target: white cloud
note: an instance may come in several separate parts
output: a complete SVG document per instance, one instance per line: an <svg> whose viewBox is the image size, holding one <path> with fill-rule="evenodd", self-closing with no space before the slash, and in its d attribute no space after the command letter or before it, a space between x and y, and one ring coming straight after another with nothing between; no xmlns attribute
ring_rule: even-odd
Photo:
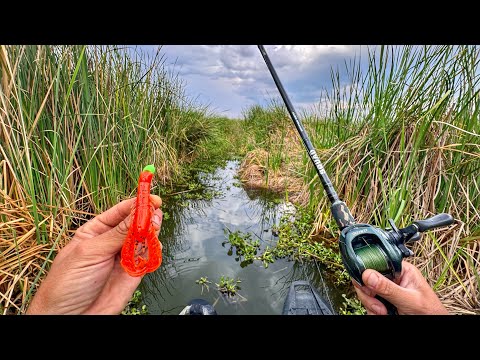
<svg viewBox="0 0 480 360"><path fill-rule="evenodd" d="M204 104L209 104L215 112L234 117L240 117L242 109L256 103L262 104L272 97L279 97L278 91L256 45L166 45L161 49L166 58L166 64L178 72L180 77L185 80L187 94ZM365 54L367 47L343 45L266 45L265 47L274 66L286 90L294 105L299 111L301 107L309 107L319 101L322 89L330 88L331 79L330 71L332 67L344 68L344 63L360 53ZM153 52L157 47L153 46L149 47L142 46L143 50L149 49Z"/></svg>

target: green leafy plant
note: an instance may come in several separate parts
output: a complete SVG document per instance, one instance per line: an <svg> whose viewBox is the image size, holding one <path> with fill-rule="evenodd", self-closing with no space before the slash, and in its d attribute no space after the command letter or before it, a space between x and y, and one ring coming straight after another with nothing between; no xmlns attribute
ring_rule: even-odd
<svg viewBox="0 0 480 360"><path fill-rule="evenodd" d="M121 313L123 315L146 315L148 314L148 310L146 305L144 304L140 306L140 304L142 300L142 295L141 291L137 290L136 290L133 295L131 300L130 300L125 308Z"/></svg>
<svg viewBox="0 0 480 360"><path fill-rule="evenodd" d="M232 297L236 295L238 290L241 290L241 287L238 285L242 282L241 281L240 279L235 280L226 276L221 276L219 282L219 283L214 284L218 287L217 288L221 293Z"/></svg>
<svg viewBox="0 0 480 360"><path fill-rule="evenodd" d="M343 303L343 307L340 309L339 314L344 315L364 315L367 313L366 310L362 304L358 299L356 296L351 297L347 297L346 294L342 294L342 296L345 300Z"/></svg>
<svg viewBox="0 0 480 360"><path fill-rule="evenodd" d="M199 277L201 278L197 280L194 282L200 285L201 285L201 292L203 295L203 291L205 287L209 292L209 285L207 285L212 283L208 280L208 277Z"/></svg>
<svg viewBox="0 0 480 360"><path fill-rule="evenodd" d="M259 240L251 240L251 233L243 233L240 231L233 232L227 229L225 231L228 235L228 240L222 243L223 246L228 243L230 247L228 251L228 255L232 255L235 249L236 260L241 261L240 265L243 267L252 263L256 260L261 261L266 268L277 259L284 258L289 258L293 260L305 260L314 259L320 262L330 271L330 275L334 280L337 285L346 285L349 281L349 276L343 266L337 241L313 241L310 236L311 227L314 220L313 214L306 209L298 208L293 222L290 214L283 215L278 225L271 230L278 235L278 241L274 246L261 249Z"/></svg>
<svg viewBox="0 0 480 360"><path fill-rule="evenodd" d="M234 250L236 255L235 260L240 262L240 266L244 267L252 263L256 258L255 256L260 248L260 244L259 240L251 240L252 235L249 233L243 233L237 230L238 231L233 232L226 228L224 233L228 233L228 240L223 242L221 246L225 246L225 244L230 244L230 247L227 253L228 255L232 255Z"/></svg>

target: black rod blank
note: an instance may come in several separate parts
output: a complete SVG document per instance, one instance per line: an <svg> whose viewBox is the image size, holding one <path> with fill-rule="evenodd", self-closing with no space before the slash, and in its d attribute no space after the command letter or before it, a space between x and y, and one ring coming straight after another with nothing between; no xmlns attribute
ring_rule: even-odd
<svg viewBox="0 0 480 360"><path fill-rule="evenodd" d="M324 168L301 122L298 117L294 108L284 89L263 45L257 45L267 66L282 97L289 113L300 136L307 150L309 156L316 170L320 180L331 204L331 212L338 225L341 230L356 223L346 204L342 201L340 199L333 186L331 181L326 173Z"/></svg>
<svg viewBox="0 0 480 360"><path fill-rule="evenodd" d="M257 45L271 74L289 112L292 119L307 150L309 156L317 172L320 179L329 199L332 204L340 200L328 176L325 171L323 166L301 122L298 117L294 108L284 89L263 45Z"/></svg>

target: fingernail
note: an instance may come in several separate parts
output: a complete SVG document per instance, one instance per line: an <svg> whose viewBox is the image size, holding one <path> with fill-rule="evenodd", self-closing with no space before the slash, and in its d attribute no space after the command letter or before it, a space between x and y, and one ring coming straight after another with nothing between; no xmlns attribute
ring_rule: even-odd
<svg viewBox="0 0 480 360"><path fill-rule="evenodd" d="M372 272L368 277L365 282L367 286L374 288L375 288L379 281L379 277L377 273Z"/></svg>
<svg viewBox="0 0 480 360"><path fill-rule="evenodd" d="M381 308L380 306L376 304L372 304L371 307L372 311L376 313L374 314L380 314L381 312Z"/></svg>
<svg viewBox="0 0 480 360"><path fill-rule="evenodd" d="M152 218L152 222L156 223L158 225L162 224L161 223L161 218L158 214L154 214L154 216Z"/></svg>

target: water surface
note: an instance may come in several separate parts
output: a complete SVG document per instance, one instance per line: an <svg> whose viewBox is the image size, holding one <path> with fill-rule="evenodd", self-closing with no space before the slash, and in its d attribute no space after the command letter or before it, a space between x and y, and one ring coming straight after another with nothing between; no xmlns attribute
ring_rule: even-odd
<svg viewBox="0 0 480 360"><path fill-rule="evenodd" d="M261 262L257 261L243 268L234 256L227 255L229 245L222 246L222 242L227 240L225 229L252 233L252 239L259 239L262 246L273 245L277 239L272 232L272 225L277 224L285 207L283 203L274 202L275 195L260 191L247 191L238 186L239 181L234 178L239 163L230 161L225 168L219 168L212 174L204 174L202 182L222 193L212 200L189 200L188 204L166 198L164 209L169 213L169 218L164 220L160 237L163 247L163 261L159 270L146 276L140 288L144 296L144 300L151 314L178 314L192 298L201 298L213 303L218 314L281 314L288 288L293 280L310 280L324 298L331 301L335 311L342 304L341 292L331 284L323 284L327 279L320 271L318 264L312 263L305 265L297 262L280 259L265 269ZM222 275L241 280L239 295L233 298L222 296L215 285ZM212 282L208 290L195 283L196 280L206 276Z"/></svg>

